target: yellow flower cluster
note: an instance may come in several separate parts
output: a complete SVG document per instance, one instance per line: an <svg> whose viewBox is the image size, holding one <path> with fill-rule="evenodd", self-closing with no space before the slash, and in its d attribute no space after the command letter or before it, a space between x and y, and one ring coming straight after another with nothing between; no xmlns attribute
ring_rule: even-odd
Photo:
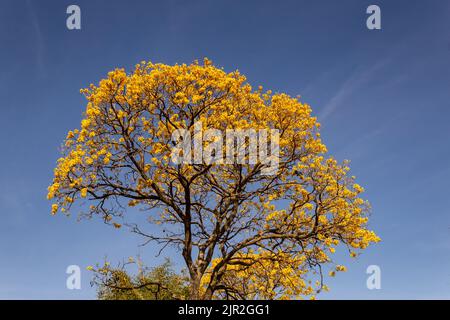
<svg viewBox="0 0 450 320"><path fill-rule="evenodd" d="M302 298L306 296L311 296L322 289L320 284L314 285L306 277L309 270L307 263L307 257L303 255L287 254L281 251L273 252L262 250L255 252L251 250L244 254L238 254L226 268L225 276L221 280L221 284L226 287L236 289L248 299L278 299L285 300L295 298ZM207 273L202 280L203 290L210 280L210 273ZM211 271L221 260L215 258L210 269ZM220 290L217 294L221 294Z"/></svg>

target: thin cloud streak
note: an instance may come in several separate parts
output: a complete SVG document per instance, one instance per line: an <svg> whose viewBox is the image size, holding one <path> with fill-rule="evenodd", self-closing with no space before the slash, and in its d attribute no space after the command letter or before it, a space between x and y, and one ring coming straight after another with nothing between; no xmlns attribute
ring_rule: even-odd
<svg viewBox="0 0 450 320"><path fill-rule="evenodd" d="M40 24L34 8L30 0L26 1L30 16L30 20L35 33L36 39L36 47L35 54L36 62L39 74L45 76L46 72L44 61L44 44L43 37Z"/></svg>
<svg viewBox="0 0 450 320"><path fill-rule="evenodd" d="M371 80L377 72L391 62L391 59L383 59L375 64L371 67L362 71L357 71L343 83L341 87L325 106L319 115L319 119L322 121L328 117L334 112L344 103L346 99L362 86Z"/></svg>

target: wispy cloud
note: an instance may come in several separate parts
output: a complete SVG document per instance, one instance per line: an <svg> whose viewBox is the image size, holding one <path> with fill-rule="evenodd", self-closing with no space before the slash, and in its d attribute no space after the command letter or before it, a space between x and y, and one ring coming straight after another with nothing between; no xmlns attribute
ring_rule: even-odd
<svg viewBox="0 0 450 320"><path fill-rule="evenodd" d="M46 69L45 71L44 56L44 50L45 50L42 32L39 20L33 5L30 0L27 0L26 2L30 17L30 19L35 35L36 46L35 53L35 57L38 70L41 75L45 75Z"/></svg>
<svg viewBox="0 0 450 320"><path fill-rule="evenodd" d="M366 146L372 139L374 139L390 130L396 123L405 116L405 112L398 112L397 114L393 114L386 120L380 124L380 125L373 129L368 131L367 133L363 133L350 141L342 148L337 150L336 152L346 154L353 149L357 149L361 150L361 146L362 147Z"/></svg>
<svg viewBox="0 0 450 320"><path fill-rule="evenodd" d="M360 68L349 77L342 85L332 98L328 102L323 109L319 115L319 119L323 121L341 106L349 96L362 87L362 86L370 81L378 71L390 63L391 59L383 59L376 63L372 66L366 69L362 70Z"/></svg>

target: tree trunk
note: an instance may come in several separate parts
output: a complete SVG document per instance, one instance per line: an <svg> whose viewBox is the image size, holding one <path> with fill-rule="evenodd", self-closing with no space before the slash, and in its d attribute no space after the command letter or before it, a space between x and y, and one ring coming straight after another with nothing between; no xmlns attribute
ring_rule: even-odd
<svg viewBox="0 0 450 320"><path fill-rule="evenodd" d="M189 298L189 299L194 300L199 300L202 298L200 292L200 277L195 277L197 278L191 279Z"/></svg>

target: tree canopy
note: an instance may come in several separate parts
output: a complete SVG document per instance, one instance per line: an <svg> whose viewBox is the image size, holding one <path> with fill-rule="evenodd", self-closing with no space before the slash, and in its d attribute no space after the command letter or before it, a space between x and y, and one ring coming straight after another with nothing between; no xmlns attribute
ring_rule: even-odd
<svg viewBox="0 0 450 320"><path fill-rule="evenodd" d="M142 62L128 75L123 68L111 71L105 79L80 91L87 97L87 106L79 129L69 131L47 197L54 200L51 213L63 212L68 214L74 203L80 202L87 217L98 216L106 223L118 228L125 226L162 249L171 246L179 249L189 277L189 299L227 298L236 299L260 298L273 299L313 296L324 287L323 268L328 267L331 276L336 271L345 271L345 267L334 263L331 256L337 248L348 251L353 256L379 238L367 227L369 204L359 196L364 190L349 173L348 162L340 163L328 154L319 132L320 126L310 107L297 97L253 88L239 71L227 73L206 59L201 63L168 65ZM252 163L248 151L243 162L208 162L203 159L189 163L174 163L171 156L176 142L173 138L175 131L182 129L195 135L195 127L199 122L203 130L277 130L277 170L271 175L262 174L269 164L261 158ZM127 223L130 214L126 207L137 207L147 215L150 223L160 225L160 232L150 231L146 224ZM201 141L203 149L214 141L205 136ZM248 138L240 142L246 151L252 144ZM317 283L309 281L316 276Z"/></svg>

